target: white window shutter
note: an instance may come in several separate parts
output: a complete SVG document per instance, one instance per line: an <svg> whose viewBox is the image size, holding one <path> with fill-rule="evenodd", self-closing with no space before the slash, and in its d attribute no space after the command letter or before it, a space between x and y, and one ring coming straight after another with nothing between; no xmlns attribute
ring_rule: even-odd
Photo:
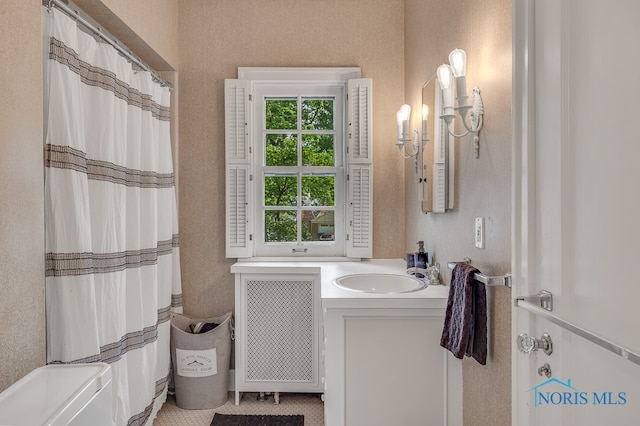
<svg viewBox="0 0 640 426"><path fill-rule="evenodd" d="M347 82L347 94L348 145L348 158L350 163L362 163L371 164L373 159L372 146L372 79L368 78L352 79Z"/></svg>
<svg viewBox="0 0 640 426"><path fill-rule="evenodd" d="M372 165L357 165L348 166L348 222L347 231L348 235L347 246L347 256L354 258L372 258L372 243L373 227L372 216L373 180Z"/></svg>
<svg viewBox="0 0 640 426"><path fill-rule="evenodd" d="M226 258L233 258L250 257L252 254L252 240L250 232L251 228L249 206L249 181L250 172L248 166L240 165L228 165L226 168Z"/></svg>
<svg viewBox="0 0 640 426"><path fill-rule="evenodd" d="M248 80L225 79L225 157L227 163L232 163L249 164L249 152L248 117L249 112L248 101L249 97Z"/></svg>
<svg viewBox="0 0 640 426"><path fill-rule="evenodd" d="M253 250L250 201L251 185L250 174L250 143L248 127L248 104L249 94L247 80L225 80L225 146L226 170L225 175L226 183L225 188L226 194L226 258L233 258L251 257Z"/></svg>
<svg viewBox="0 0 640 426"><path fill-rule="evenodd" d="M372 163L373 159L372 138L373 123L372 118L372 79L364 78L348 80L347 85L348 154L347 159L348 184L347 189L347 241L346 253L348 257L357 258L371 258L373 254L373 223L372 219L373 201L373 172Z"/></svg>
<svg viewBox="0 0 640 426"><path fill-rule="evenodd" d="M347 257L358 257L369 258L373 257L373 148L373 124L372 120L373 82L370 78L360 78L347 81L347 120L348 124L347 137L347 204Z"/></svg>

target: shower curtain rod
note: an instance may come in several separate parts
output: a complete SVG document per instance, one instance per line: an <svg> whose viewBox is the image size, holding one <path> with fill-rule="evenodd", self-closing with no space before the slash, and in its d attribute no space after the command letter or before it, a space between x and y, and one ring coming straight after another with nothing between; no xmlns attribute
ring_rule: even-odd
<svg viewBox="0 0 640 426"><path fill-rule="evenodd" d="M58 7L63 12L100 38L109 44L113 47L128 60L143 70L149 72L154 80L162 86L167 87L172 91L173 89L173 85L159 76L156 71L138 58L131 52L123 48L118 41L103 32L100 27L98 27L82 17L78 11L71 8L61 0L45 0L43 2L49 10L52 6Z"/></svg>

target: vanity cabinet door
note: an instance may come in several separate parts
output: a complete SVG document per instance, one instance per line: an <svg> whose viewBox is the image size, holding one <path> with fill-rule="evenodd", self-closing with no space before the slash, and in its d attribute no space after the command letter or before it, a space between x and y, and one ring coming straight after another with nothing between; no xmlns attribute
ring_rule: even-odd
<svg viewBox="0 0 640 426"><path fill-rule="evenodd" d="M462 425L462 363L439 345L444 317L444 308L328 308L325 312L326 339L325 344L326 385L325 398L325 424L333 426L367 425L372 426L401 425Z"/></svg>
<svg viewBox="0 0 640 426"><path fill-rule="evenodd" d="M440 317L381 317L356 316L345 318L345 425L390 425L394 424L415 425L425 424L446 425L444 412L446 391L445 382L446 355L439 345L442 321Z"/></svg>

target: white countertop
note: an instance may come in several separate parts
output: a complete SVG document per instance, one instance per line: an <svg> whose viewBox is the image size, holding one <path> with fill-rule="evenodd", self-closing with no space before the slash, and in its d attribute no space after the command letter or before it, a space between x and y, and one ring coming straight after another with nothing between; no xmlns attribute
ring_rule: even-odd
<svg viewBox="0 0 640 426"><path fill-rule="evenodd" d="M332 283L333 279L346 275L367 273L406 274L406 268L405 261L401 259L373 259L360 261L319 261L301 262L297 261L259 262L244 261L235 263L231 267L231 273L272 274L321 274L321 295L323 308L441 308L445 308L449 290L448 286L436 285L414 292L391 294L381 294L358 292L340 288Z"/></svg>

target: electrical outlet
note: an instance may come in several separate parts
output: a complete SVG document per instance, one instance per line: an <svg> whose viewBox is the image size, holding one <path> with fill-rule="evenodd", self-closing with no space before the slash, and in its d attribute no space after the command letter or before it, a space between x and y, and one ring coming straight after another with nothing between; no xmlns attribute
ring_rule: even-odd
<svg viewBox="0 0 640 426"><path fill-rule="evenodd" d="M478 248L483 249L484 247L484 218L482 217L476 217L475 220L475 247Z"/></svg>

